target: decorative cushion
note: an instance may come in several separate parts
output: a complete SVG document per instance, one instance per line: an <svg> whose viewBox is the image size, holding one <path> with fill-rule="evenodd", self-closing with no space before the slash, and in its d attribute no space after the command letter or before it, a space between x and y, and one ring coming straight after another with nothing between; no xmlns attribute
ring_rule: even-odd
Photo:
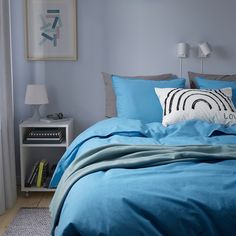
<svg viewBox="0 0 236 236"><path fill-rule="evenodd" d="M217 90L197 89L187 89L165 88L155 88L155 91L160 101L161 105L163 109L163 117L162 124L166 126L177 123L183 121L196 119L214 123L229 125L236 124L236 117L235 108L231 100L232 92L232 88L226 88Z"/></svg>
<svg viewBox="0 0 236 236"><path fill-rule="evenodd" d="M197 88L197 84L196 86L194 79L197 77L198 77L210 80L225 81L236 81L236 75L229 75L223 74L219 75L215 74L207 74L192 72L188 72L189 80L190 80L190 84L191 88Z"/></svg>
<svg viewBox="0 0 236 236"><path fill-rule="evenodd" d="M196 87L196 88L203 89L220 89L230 87L232 88L232 100L234 104L235 107L236 105L236 80L234 81L226 81L210 80L198 77L197 77L193 80Z"/></svg>
<svg viewBox="0 0 236 236"><path fill-rule="evenodd" d="M106 117L112 117L117 116L116 105L116 99L112 85L112 75L104 72L102 72L102 77L104 81L105 87L105 95ZM134 76L132 77L126 76L122 78L126 78L133 79L131 78L139 79L152 80L156 81L163 80L168 80L177 78L175 75L171 74L162 74L158 75L142 76Z"/></svg>
<svg viewBox="0 0 236 236"><path fill-rule="evenodd" d="M116 105L117 109L118 117L132 119L138 119L145 123L156 122L161 122L162 118L162 109L160 104L156 96L154 89L156 87L166 88L164 87L185 88L185 79L162 80L160 81L149 80L139 79L132 79L116 76L112 76L113 87L115 92L116 98Z"/></svg>

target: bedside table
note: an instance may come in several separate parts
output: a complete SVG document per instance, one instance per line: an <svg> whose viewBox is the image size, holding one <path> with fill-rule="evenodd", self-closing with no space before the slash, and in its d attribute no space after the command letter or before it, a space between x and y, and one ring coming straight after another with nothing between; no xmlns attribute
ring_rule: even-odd
<svg viewBox="0 0 236 236"><path fill-rule="evenodd" d="M25 191L28 196L28 192L39 191L55 191L55 189L46 188L41 185L36 186L37 179L38 173L35 174L36 176L32 184L29 186L26 184L32 174L34 166L37 166L37 173L40 169L39 164L43 159L48 163L49 169L54 165L56 165L59 160L70 144L73 139L73 119L69 119L65 121L57 121L48 123L42 122L23 121L19 126L20 144L20 157L21 179L21 191ZM42 137L44 136L30 138L30 133L36 135L40 132L41 135L47 135L48 138ZM53 131L55 136L57 133L60 137L59 141L56 137L51 138ZM45 134L41 134L44 132ZM38 163L38 165L35 164Z"/></svg>

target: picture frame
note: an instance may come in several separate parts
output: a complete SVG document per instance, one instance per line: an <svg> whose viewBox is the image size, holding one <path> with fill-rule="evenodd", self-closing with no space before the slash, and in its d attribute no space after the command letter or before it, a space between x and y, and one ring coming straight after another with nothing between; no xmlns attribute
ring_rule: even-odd
<svg viewBox="0 0 236 236"><path fill-rule="evenodd" d="M25 0L25 52L27 60L77 60L77 19L76 14L77 4L76 0Z"/></svg>

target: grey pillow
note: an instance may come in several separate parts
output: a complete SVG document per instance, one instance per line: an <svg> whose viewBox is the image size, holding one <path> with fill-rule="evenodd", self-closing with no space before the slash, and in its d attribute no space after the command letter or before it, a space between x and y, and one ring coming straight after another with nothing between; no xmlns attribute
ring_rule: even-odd
<svg viewBox="0 0 236 236"><path fill-rule="evenodd" d="M220 74L222 75L212 74L207 74L191 72L188 72L189 80L190 80L190 84L191 88L196 88L196 86L194 82L194 78L197 77L199 77L211 80L215 80L230 81L236 81L236 75L228 75Z"/></svg>
<svg viewBox="0 0 236 236"><path fill-rule="evenodd" d="M113 117L117 116L116 107L116 99L112 85L112 74L107 74L109 73L102 72L102 77L104 81L105 87L105 104L106 110L105 108L106 116L107 117ZM176 76L172 74L161 74L159 75L141 76L122 76L120 77L131 78L139 79L154 80L168 80L176 78Z"/></svg>

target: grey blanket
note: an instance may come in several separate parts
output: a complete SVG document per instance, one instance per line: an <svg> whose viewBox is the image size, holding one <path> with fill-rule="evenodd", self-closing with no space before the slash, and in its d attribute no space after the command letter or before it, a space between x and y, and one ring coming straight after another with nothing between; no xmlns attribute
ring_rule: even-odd
<svg viewBox="0 0 236 236"><path fill-rule="evenodd" d="M109 145L107 146L99 147L89 151L80 156L77 160L76 158L67 169L61 179L50 205L50 210L52 218L52 233L59 219L61 209L64 201L69 191L75 182L84 176L91 173L102 170L107 170L113 168L141 168L181 161L208 161L215 160L236 159L236 145L225 145L219 146L201 145L179 146L170 146L148 145Z"/></svg>

